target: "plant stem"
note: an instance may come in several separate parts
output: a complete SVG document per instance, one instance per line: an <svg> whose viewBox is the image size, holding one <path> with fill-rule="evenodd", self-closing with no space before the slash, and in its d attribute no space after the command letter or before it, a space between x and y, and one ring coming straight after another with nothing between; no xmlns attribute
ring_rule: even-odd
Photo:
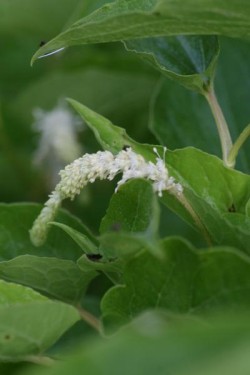
<svg viewBox="0 0 250 375"><path fill-rule="evenodd" d="M179 194L175 194L174 192L174 195L177 199L186 209L189 213L193 219L196 225L200 230L204 237L208 245L210 246L212 245L212 241L208 232L206 228L202 222L200 218L188 201L184 195L183 193Z"/></svg>
<svg viewBox="0 0 250 375"><path fill-rule="evenodd" d="M25 357L25 359L26 361L41 365L48 366L52 366L55 362L55 360L49 357L43 356L37 356L33 355L35 356L29 356Z"/></svg>
<svg viewBox="0 0 250 375"><path fill-rule="evenodd" d="M92 327L99 333L101 333L101 325L99 320L93 315L87 311L81 308L78 308L78 310L82 319Z"/></svg>
<svg viewBox="0 0 250 375"><path fill-rule="evenodd" d="M228 167L234 167L234 163L230 163L228 159L229 154L232 147L232 142L231 137L228 126L221 108L218 102L214 89L213 85L211 85L208 90L204 94L204 95L207 100L215 120L217 127L221 144L223 158L224 164Z"/></svg>
<svg viewBox="0 0 250 375"><path fill-rule="evenodd" d="M235 164L236 158L238 154L239 150L250 135L250 123L242 132L237 139L231 148L231 149L228 156L228 162L232 164Z"/></svg>

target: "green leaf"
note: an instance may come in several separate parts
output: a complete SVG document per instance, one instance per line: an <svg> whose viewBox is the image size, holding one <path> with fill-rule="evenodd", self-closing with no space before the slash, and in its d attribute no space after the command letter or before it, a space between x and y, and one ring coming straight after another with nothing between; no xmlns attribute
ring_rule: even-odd
<svg viewBox="0 0 250 375"><path fill-rule="evenodd" d="M250 233L239 226L239 219L245 228L249 226L245 222L249 220L245 215L246 206L250 193L250 176L241 173L237 171L226 168L218 158L191 147L173 151L168 151L166 155L166 164L169 170L171 176L175 177L177 181L183 185L185 198L192 207L204 231L208 233L212 241L218 244L237 247L248 252L249 252L248 242ZM103 117L99 115L77 102L70 100L70 102L94 132L97 140L103 148L115 153L119 151L125 146L131 146L134 151L142 155L145 159L155 162L156 156L151 145L144 145L136 142L127 135L124 129L119 128ZM196 225L193 218L178 200L166 192L163 195L162 202L169 207L186 221L197 229ZM233 225L233 220L229 219L228 212L231 216L236 212L238 215L238 225ZM158 152L163 155L163 149L158 146Z"/></svg>
<svg viewBox="0 0 250 375"><path fill-rule="evenodd" d="M74 262L62 259L41 257L30 255L22 255L11 260L0 263L0 278L9 281L25 285L34 288L40 292L68 303L77 304L81 299L89 283L97 274L94 272L82 272Z"/></svg>
<svg viewBox="0 0 250 375"><path fill-rule="evenodd" d="M222 1L218 4L218 0L204 0L198 3L194 0L187 0L184 5L182 0L177 0L170 1L162 0L152 0L148 1L144 0L119 0L114 3L104 5L103 7L75 23L65 31L53 39L37 51L32 60L32 63L39 57L56 50L74 45L125 40L155 36L193 34L197 35L218 34L236 37L248 37L250 33L250 27L248 22L250 11L250 6L247 0L233 1Z"/></svg>
<svg viewBox="0 0 250 375"><path fill-rule="evenodd" d="M156 196L153 191L151 184L147 181L137 179L129 181L120 187L117 192L112 197L106 214L101 223L100 229L101 237L100 236L101 252L107 257L120 257L133 255L142 248L146 248L153 253L160 255L160 250L157 244L159 220L159 209Z"/></svg>
<svg viewBox="0 0 250 375"><path fill-rule="evenodd" d="M105 273L109 272L121 274L122 272L124 262L120 259L106 260L101 257L89 257L86 255L81 256L77 262L77 263L80 269L85 272L94 271L92 270L98 271L102 271Z"/></svg>
<svg viewBox="0 0 250 375"><path fill-rule="evenodd" d="M8 260L24 254L34 255L48 257L54 257L72 260L77 260L82 254L81 249L76 245L72 241L67 235L57 228L52 228L47 241L46 244L39 248L33 246L30 241L29 232L35 219L38 215L41 209L41 205L35 204L24 204L0 204L0 260ZM72 227L88 235L89 235L89 232L79 220L70 214L63 210L61 210L57 218Z"/></svg>
<svg viewBox="0 0 250 375"><path fill-rule="evenodd" d="M124 136L126 139L126 133L124 129L118 127L113 125L109 120L98 114L87 107L76 101L72 99L68 99L68 101L84 120L93 132L97 140L104 149L109 150L113 152L119 152L125 145L124 140Z"/></svg>
<svg viewBox="0 0 250 375"><path fill-rule="evenodd" d="M250 282L250 262L248 258L241 255L241 253L229 248L218 248L210 249L205 252L198 252L186 242L178 238L168 238L162 241L165 257L160 260L145 252L139 255L126 264L124 274L124 285L113 287L107 292L102 301L103 322L107 325L122 325L145 310L155 308L161 308L175 313L200 314L207 314L225 308L229 311L236 311L242 308L249 308L250 304L249 292Z"/></svg>
<svg viewBox="0 0 250 375"><path fill-rule="evenodd" d="M60 302L53 302L33 291L32 289L0 280L0 361L16 361L25 360L26 357L33 355L38 355L48 348L69 328L79 319L79 313L72 307Z"/></svg>
<svg viewBox="0 0 250 375"><path fill-rule="evenodd" d="M159 312L150 311L137 318L133 323L105 341L99 339L81 346L76 354L66 362L60 363L52 368L43 369L40 371L36 368L26 373L32 375L77 375L83 372L93 375L113 375L117 374L124 375L130 374L135 375L169 374L188 375L219 375L223 374L232 375L246 375L250 364L249 357L249 332L250 324L248 314L241 314L234 316L227 315L211 318L208 325L195 319L180 318Z"/></svg>
<svg viewBox="0 0 250 375"><path fill-rule="evenodd" d="M152 189L152 185L147 181L139 179L129 181L125 184L119 187L118 191L112 196L106 215L102 220L100 227L100 233L103 234L111 231L134 232L146 232L150 236L156 235L158 230L159 220L159 209L156 197Z"/></svg>
<svg viewBox="0 0 250 375"><path fill-rule="evenodd" d="M67 225L61 223L55 222L51 222L50 224L60 228L72 238L75 243L77 243L84 253L89 254L94 254L98 253L97 247L97 240L93 237L95 236L91 236L91 238L83 233L80 232L74 229Z"/></svg>
<svg viewBox="0 0 250 375"><path fill-rule="evenodd" d="M173 152L167 154L167 164L174 168L178 180L183 184L185 196L190 203L214 242L218 244L237 247L249 253L248 241L250 233L247 229L249 220L245 215L245 207L250 194L250 176L241 173L224 167L223 163L217 158L192 148L187 148ZM172 200L165 194L162 200L164 204L168 205L190 223L190 218L188 219L184 211ZM238 224L234 225L233 215L238 213L237 218Z"/></svg>
<svg viewBox="0 0 250 375"><path fill-rule="evenodd" d="M192 90L202 93L209 85L213 78L215 65L219 52L219 46L217 36L178 36L176 37L166 37L150 38L136 39L124 42L126 49L136 53L155 67L164 75Z"/></svg>

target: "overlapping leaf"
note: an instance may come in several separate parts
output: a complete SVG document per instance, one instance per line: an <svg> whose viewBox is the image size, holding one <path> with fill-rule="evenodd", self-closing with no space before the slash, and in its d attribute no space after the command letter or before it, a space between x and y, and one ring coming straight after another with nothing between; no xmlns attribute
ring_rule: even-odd
<svg viewBox="0 0 250 375"><path fill-rule="evenodd" d="M248 258L229 248L219 248L211 249L205 252L197 252L186 242L178 238L168 238L163 241L162 245L164 249L165 258L160 260L145 252L130 261L126 266L124 276L124 285L114 287L107 292L102 302L102 310L104 322L108 325L121 325L145 310L155 308L162 308L176 313L207 314L225 308L229 311L236 311L241 308L246 308L250 306L249 290L250 284L250 263Z"/></svg>

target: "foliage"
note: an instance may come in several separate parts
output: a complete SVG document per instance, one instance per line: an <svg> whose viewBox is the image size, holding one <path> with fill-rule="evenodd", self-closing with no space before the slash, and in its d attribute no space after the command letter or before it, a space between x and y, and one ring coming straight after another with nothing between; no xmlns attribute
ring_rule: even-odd
<svg viewBox="0 0 250 375"><path fill-rule="evenodd" d="M246 0L206 0L199 2L192 0L94 0L79 1L63 0L54 2L37 0L11 1L3 0L0 5L0 39L2 47L0 66L0 169L1 173L0 236L0 370L4 375L13 374L118 374L245 374L248 367L250 287L250 188L248 143L250 110L249 103L249 26L250 6ZM68 174L65 179L74 193L69 194L59 181L58 172L66 167L61 157L72 142L67 137L64 145L49 135L39 147L45 157L35 158L41 137L35 130L43 131L43 125L34 125L36 113L51 115L61 106L70 113L83 153L95 154L99 149L99 160L113 159L109 167L114 169L119 157L132 158L124 165L122 181L116 172L91 165L88 171L71 166L81 165L83 159L65 169ZM45 243L38 247L31 242L29 233L37 216L49 233ZM44 201L52 192L43 215L39 217ZM84 189L79 188L81 173L86 177L82 186L90 182ZM75 197L74 201L65 200L68 196Z"/></svg>

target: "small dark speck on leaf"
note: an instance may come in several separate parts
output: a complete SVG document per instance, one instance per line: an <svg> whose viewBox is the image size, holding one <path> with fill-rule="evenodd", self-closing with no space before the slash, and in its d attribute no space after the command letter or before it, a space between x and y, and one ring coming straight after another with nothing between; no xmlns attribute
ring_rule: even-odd
<svg viewBox="0 0 250 375"><path fill-rule="evenodd" d="M11 337L9 334L5 334L4 337L5 340L8 341L12 338Z"/></svg>
<svg viewBox="0 0 250 375"><path fill-rule="evenodd" d="M154 15L158 17L162 14L161 13L157 11L153 13L155 14Z"/></svg>
<svg viewBox="0 0 250 375"><path fill-rule="evenodd" d="M45 45L46 43L46 41L42 40L39 45L39 47L41 47Z"/></svg>
<svg viewBox="0 0 250 375"><path fill-rule="evenodd" d="M236 209L233 203L228 209L228 211L233 213L236 212Z"/></svg>
<svg viewBox="0 0 250 375"><path fill-rule="evenodd" d="M87 258L92 261L98 261L103 257L99 254L87 254Z"/></svg>
<svg viewBox="0 0 250 375"><path fill-rule="evenodd" d="M117 232L121 230L121 224L119 223L113 223L110 228L111 230Z"/></svg>

